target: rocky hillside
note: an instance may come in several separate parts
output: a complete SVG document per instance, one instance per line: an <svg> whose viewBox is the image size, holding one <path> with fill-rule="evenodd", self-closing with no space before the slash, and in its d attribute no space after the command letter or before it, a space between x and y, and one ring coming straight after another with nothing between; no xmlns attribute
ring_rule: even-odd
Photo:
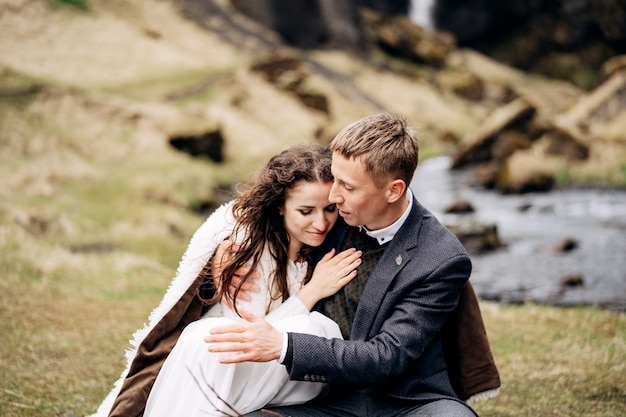
<svg viewBox="0 0 626 417"><path fill-rule="evenodd" d="M451 33L426 31L400 15L387 15L360 7L362 49L349 51L336 49L304 50L287 46L283 38L224 1L47 1L1 0L0 92L3 195L9 199L16 193L53 194L65 178L88 180L107 174L96 166L172 158L180 160L182 151L216 161L217 179L204 181L202 187L222 187L245 178L262 159L290 143L315 140L325 143L344 125L364 115L384 110L404 113L420 132L424 157L438 153L455 154L455 166L478 166L482 184L507 192L547 189L563 182L589 185L624 184L625 139L623 126L626 88L623 57L615 57L604 65L601 85L587 93L571 84L521 72L472 50L458 48ZM211 198L211 191L190 190L179 199Z"/></svg>

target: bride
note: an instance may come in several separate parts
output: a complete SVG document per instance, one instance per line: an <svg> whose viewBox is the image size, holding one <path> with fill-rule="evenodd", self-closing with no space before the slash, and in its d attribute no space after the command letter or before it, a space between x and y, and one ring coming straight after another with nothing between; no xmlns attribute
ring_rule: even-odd
<svg viewBox="0 0 626 417"><path fill-rule="evenodd" d="M256 316L264 318L279 330L309 333L330 338L342 338L339 328L333 321L319 313L310 311L318 301L335 293L356 275L360 252L350 249L338 254L331 252L323 256L314 270L308 266L314 261L314 248L321 244L337 219L337 209L327 200L333 179L330 170L331 152L319 145L297 145L274 156L261 170L256 180L246 187L235 200L217 209L197 231L161 304L153 313L149 324L135 336L135 350L130 352L128 366L114 389L100 407L96 416L119 416L140 415L143 409L144 417L198 416L218 416L243 414L270 405L282 405L306 402L319 394L322 383L290 381L285 367L277 361L258 363L221 364L220 359L231 354L209 353L204 339L214 327ZM227 238L238 246L219 277L212 277L211 256L219 244ZM249 291L252 279L258 291ZM242 277L237 276L238 271L249 271Z"/></svg>

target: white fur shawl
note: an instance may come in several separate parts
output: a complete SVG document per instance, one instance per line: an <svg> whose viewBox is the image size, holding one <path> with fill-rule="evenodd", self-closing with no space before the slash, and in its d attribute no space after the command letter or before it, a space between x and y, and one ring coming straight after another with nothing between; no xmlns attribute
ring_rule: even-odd
<svg viewBox="0 0 626 417"><path fill-rule="evenodd" d="M232 202L220 206L204 223L195 233L191 239L188 247L181 260L175 276L158 307L153 310L148 319L148 323L134 333L133 338L130 342L130 347L126 352L127 365L111 391L100 405L96 413L89 417L107 417L119 393L140 345L145 338L164 317L190 287L220 242L231 235L235 222L232 212Z"/></svg>

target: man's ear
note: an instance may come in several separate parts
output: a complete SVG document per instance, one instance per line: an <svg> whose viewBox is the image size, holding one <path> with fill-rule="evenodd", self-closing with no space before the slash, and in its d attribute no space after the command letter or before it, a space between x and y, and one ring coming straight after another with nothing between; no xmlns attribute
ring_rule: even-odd
<svg viewBox="0 0 626 417"><path fill-rule="evenodd" d="M401 179L397 179L390 182L388 188L388 194L387 199L389 203L394 203L403 196L405 192L407 187L405 182Z"/></svg>

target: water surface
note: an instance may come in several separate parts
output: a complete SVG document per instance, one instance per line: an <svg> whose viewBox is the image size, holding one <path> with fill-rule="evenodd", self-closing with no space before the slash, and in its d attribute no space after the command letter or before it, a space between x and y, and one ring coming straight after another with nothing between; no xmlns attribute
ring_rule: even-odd
<svg viewBox="0 0 626 417"><path fill-rule="evenodd" d="M493 252L471 256L474 266L471 279L477 291L482 298L508 302L519 302L527 300L558 305L595 305L605 308L626 310L626 192L610 190L566 190L518 195L505 195L485 190L475 185L471 171L449 171L450 158L440 157L421 162L411 186L418 199L444 223L459 221L460 215L445 214L446 207L460 199L469 201L475 209L472 218L497 225L499 236L505 246ZM579 245L569 252L556 252L553 247L566 239L574 239ZM561 284L565 277L577 274L583 278L584 286L571 287Z"/></svg>

